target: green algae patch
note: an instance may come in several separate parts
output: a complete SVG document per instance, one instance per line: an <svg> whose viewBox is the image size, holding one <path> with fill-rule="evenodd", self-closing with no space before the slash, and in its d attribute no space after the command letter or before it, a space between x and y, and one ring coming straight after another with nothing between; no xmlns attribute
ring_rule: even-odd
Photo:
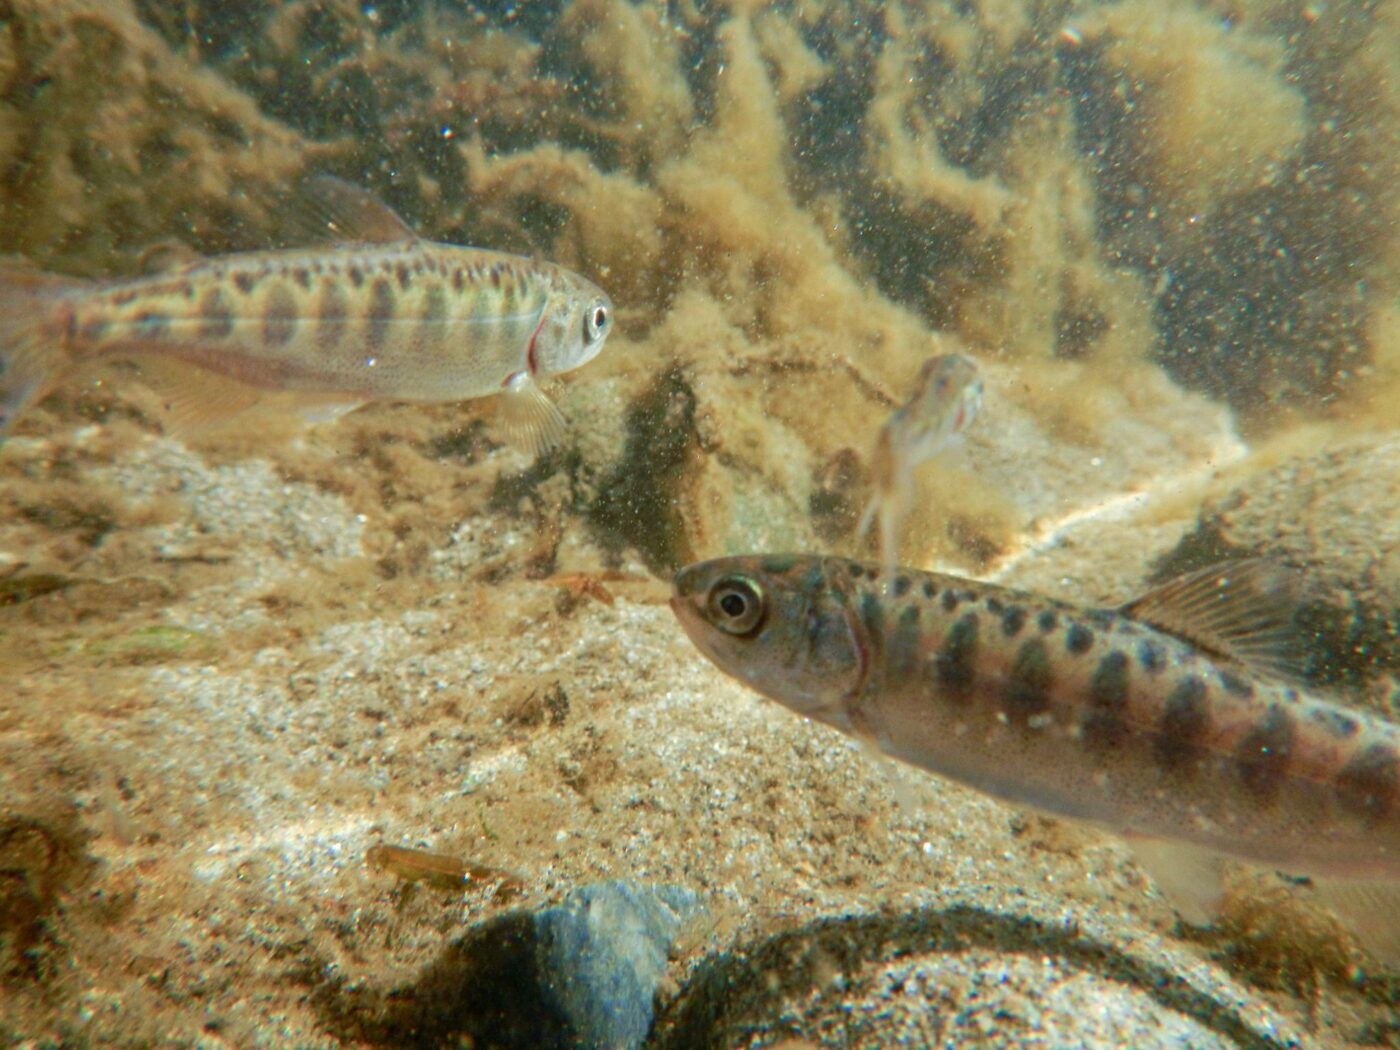
<svg viewBox="0 0 1400 1050"><path fill-rule="evenodd" d="M141 665L203 660L218 656L222 650L211 636L199 631L176 626L154 625L91 641L77 643L76 655L103 666Z"/></svg>

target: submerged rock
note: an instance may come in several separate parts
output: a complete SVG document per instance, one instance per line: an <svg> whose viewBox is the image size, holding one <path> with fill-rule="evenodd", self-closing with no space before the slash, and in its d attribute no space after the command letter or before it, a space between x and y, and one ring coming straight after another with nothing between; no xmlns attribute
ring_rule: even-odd
<svg viewBox="0 0 1400 1050"><path fill-rule="evenodd" d="M1016 900L1008 912L959 903L881 914L831 916L704 961L659 1023L654 1045L666 1048L811 1045L853 1047L987 1045L1182 1047L1213 1048L1252 1047L1276 1050L1303 1045L1285 1021L1215 969L1192 960L1154 937L1125 937L1110 917L1102 927L1094 917L1031 897Z"/></svg>
<svg viewBox="0 0 1400 1050"><path fill-rule="evenodd" d="M535 919L541 991L567 1023L580 1046L616 1048L639 1046L651 1027L655 992L667 966L667 952L686 921L701 909L695 893L678 886L649 887L618 880L583 886L569 895L560 906L541 912Z"/></svg>
<svg viewBox="0 0 1400 1050"><path fill-rule="evenodd" d="M614 880L581 886L569 893L559 905L536 912L513 910L479 925L450 945L410 984L382 994L342 988L324 993L323 1004L327 1025L342 1035L377 1046L458 1046L574 1050L632 1050L642 1045L652 1026L655 1000L672 944L686 923L702 909L695 894L681 887Z"/></svg>

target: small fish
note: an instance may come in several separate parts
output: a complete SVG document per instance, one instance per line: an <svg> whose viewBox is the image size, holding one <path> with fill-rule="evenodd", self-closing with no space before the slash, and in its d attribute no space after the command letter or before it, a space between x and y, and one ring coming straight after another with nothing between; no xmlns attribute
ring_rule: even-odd
<svg viewBox="0 0 1400 1050"><path fill-rule="evenodd" d="M185 262L161 274L122 280L88 281L47 274L13 258L0 263L0 439L20 412L76 367L96 359L138 359L149 375L169 381L173 417L196 423L235 413L271 391L297 395L306 411L334 415L373 400L454 401L500 394L507 434L537 453L559 442L564 419L535 381L582 366L600 352L613 325L613 302L593 282L554 264L486 250L432 243L419 238L395 213L365 191L327 176L307 180L294 215L304 234L334 239L327 247L234 254Z"/></svg>
<svg viewBox="0 0 1400 1050"><path fill-rule="evenodd" d="M520 879L510 873L480 865L450 855L436 853L416 848L387 845L375 845L366 852L366 862L379 870L391 873L404 882L410 884L421 881L437 889L459 892L474 883L498 883L496 896L500 899L516 896L524 889Z"/></svg>
<svg viewBox="0 0 1400 1050"><path fill-rule="evenodd" d="M983 401L983 385L976 362L962 354L947 354L927 359L920 371L914 392L909 401L894 412L881 429L871 461L872 496L857 526L857 540L863 540L875 518L879 518L881 563L892 572L898 560L897 539L899 524L908 508L915 469L933 456L977 417Z"/></svg>
<svg viewBox="0 0 1400 1050"><path fill-rule="evenodd" d="M899 569L891 579L873 564L812 555L755 555L698 563L678 572L670 604L687 634L706 657L757 692L919 768L949 777L1008 802L1099 825L1123 835L1187 921L1205 922L1219 906L1222 856L1312 877L1319 897L1352 926L1363 945L1390 965L1400 964L1400 727L1377 716L1323 700L1277 676L1290 627L1289 576L1266 561L1251 560L1182 577L1118 609L1087 609L958 577Z"/></svg>

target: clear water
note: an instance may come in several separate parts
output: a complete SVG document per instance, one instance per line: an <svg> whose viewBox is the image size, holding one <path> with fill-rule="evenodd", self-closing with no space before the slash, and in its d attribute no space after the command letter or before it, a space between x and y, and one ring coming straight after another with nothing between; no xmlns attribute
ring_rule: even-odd
<svg viewBox="0 0 1400 1050"><path fill-rule="evenodd" d="M911 774L896 783L846 741L744 693L693 652L663 604L676 567L716 555L785 549L871 556L855 535L878 431L933 354L963 352L979 363L987 390L982 412L953 445L908 475L899 559L1098 605L1124 601L1154 579L1226 557L1267 553L1307 569L1305 681L1396 719L1400 580L1400 6L1379 2L636 2L609 0L514 4L49 0L0 14L0 235L6 252L77 279L122 280L171 259L298 246L280 208L307 174L330 174L373 192L426 238L554 261L607 289L618 325L600 357L548 386L570 428L563 448L536 461L508 447L490 403L378 404L305 428L294 397L205 433L178 429L149 367L53 357L51 391L16 420L0 456L0 1028L15 1045L552 1045L560 1029L538 1012L524 956L471 954L513 922L605 879L667 885L704 903L673 944L652 1045L1091 1045L1144 1045L1153 1026L1193 1045L1386 1045L1400 1033L1395 983L1272 884L1248 892L1221 931L1185 932L1118 845ZM364 863L376 844L455 857L465 886Z"/></svg>

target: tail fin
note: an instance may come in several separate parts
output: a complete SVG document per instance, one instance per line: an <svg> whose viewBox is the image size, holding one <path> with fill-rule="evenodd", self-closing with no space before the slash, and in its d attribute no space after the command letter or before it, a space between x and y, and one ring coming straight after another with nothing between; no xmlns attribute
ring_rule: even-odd
<svg viewBox="0 0 1400 1050"><path fill-rule="evenodd" d="M44 273L24 261L10 257L0 259L0 442L23 409L48 390L53 382L64 352L61 342L61 333L54 328L56 303L64 294L84 286L82 281Z"/></svg>

